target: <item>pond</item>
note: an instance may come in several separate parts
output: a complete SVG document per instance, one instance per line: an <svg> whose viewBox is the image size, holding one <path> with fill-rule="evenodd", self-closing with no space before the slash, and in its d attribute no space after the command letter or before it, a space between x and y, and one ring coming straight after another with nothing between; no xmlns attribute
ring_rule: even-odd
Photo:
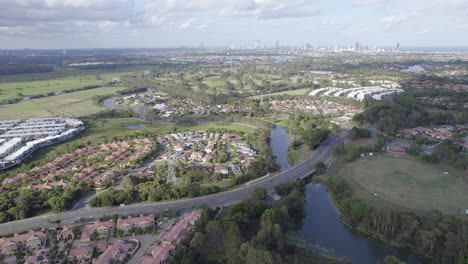
<svg viewBox="0 0 468 264"><path fill-rule="evenodd" d="M404 72L411 73L416 73L418 74L424 72L425 70L422 66L418 65L414 65L409 67L406 69L400 71Z"/></svg>

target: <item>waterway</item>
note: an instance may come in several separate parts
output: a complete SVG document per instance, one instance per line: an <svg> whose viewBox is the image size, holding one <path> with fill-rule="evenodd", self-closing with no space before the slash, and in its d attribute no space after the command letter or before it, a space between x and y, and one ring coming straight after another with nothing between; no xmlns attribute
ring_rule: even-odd
<svg viewBox="0 0 468 264"><path fill-rule="evenodd" d="M410 264L417 264L428 263L425 259L405 249L395 247L376 239L371 238L365 235L355 231L342 223L339 217L339 212L328 193L325 187L319 184L312 183L307 185L306 190L306 197L307 201L306 210L306 215L303 226L298 232L309 244L314 251L321 252L325 252L336 257L342 257L356 263L375 263L380 260L389 255L393 255Z"/></svg>
<svg viewBox="0 0 468 264"><path fill-rule="evenodd" d="M273 154L276 158L276 160L282 171L287 170L290 166L288 152L289 141L289 137L287 132L284 127L275 125L271 127L270 144Z"/></svg>
<svg viewBox="0 0 468 264"><path fill-rule="evenodd" d="M424 259L406 250L397 248L354 231L340 221L339 212L332 201L325 187L319 184L308 184L306 190L307 201L306 214L303 227L298 232L309 244L312 249L320 253L324 253L325 248L326 253L338 257L342 257L357 263L373 263L389 255L394 255L405 261L409 264L421 264L426 263ZM290 167L288 152L288 148L290 139L286 130L284 127L272 125L271 129L270 144L273 153L282 171ZM120 109L125 110L129 109L128 107L114 103L119 97L111 97L102 101L102 106L112 109ZM146 120L146 109L144 105L140 107L130 107L131 110L137 113L141 119ZM137 129L140 127L132 127L131 128Z"/></svg>
<svg viewBox="0 0 468 264"><path fill-rule="evenodd" d="M130 107L116 103L116 100L120 97L114 96L116 97L110 97L105 99L101 101L101 106L111 109L123 110L127 110L130 109L137 114L142 120L146 120L146 106L142 105L130 106Z"/></svg>

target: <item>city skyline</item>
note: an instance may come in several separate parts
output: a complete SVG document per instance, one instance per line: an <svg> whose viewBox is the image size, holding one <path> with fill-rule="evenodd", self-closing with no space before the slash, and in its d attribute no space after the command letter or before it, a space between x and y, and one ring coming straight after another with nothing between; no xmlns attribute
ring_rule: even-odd
<svg viewBox="0 0 468 264"><path fill-rule="evenodd" d="M296 0L292 1L276 0L240 0L236 1L212 0L189 1L175 0L74 0L5 0L0 11L0 49L24 48L51 49L96 48L132 48L192 46L225 47L232 45L244 46L255 45L257 41L275 47L278 39L281 46L300 46L310 42L313 46L352 45L357 41L381 47L392 47L399 43L404 47L453 46L468 46L468 38L459 32L468 31L468 2L463 0L440 0L403 2L399 0Z"/></svg>

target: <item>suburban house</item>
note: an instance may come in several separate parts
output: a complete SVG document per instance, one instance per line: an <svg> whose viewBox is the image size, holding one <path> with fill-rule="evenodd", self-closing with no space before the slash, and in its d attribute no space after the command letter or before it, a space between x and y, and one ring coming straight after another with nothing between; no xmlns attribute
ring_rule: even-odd
<svg viewBox="0 0 468 264"><path fill-rule="evenodd" d="M223 174L225 175L229 173L228 168L227 166L221 165L216 165L214 168L214 172L218 174Z"/></svg>
<svg viewBox="0 0 468 264"><path fill-rule="evenodd" d="M387 146L387 151L393 153L400 153L405 154L407 150L405 148L397 146Z"/></svg>
<svg viewBox="0 0 468 264"><path fill-rule="evenodd" d="M94 248L91 244L82 244L77 247L72 249L68 252L68 256L67 256L69 263L90 263L92 255Z"/></svg>
<svg viewBox="0 0 468 264"><path fill-rule="evenodd" d="M111 235L114 226L114 222L112 221L108 221L104 222L99 222L90 224L86 224L83 229L81 239L83 241L90 241L92 236L93 232L97 232L99 238L103 238L108 236Z"/></svg>
<svg viewBox="0 0 468 264"><path fill-rule="evenodd" d="M201 216L201 211L197 210L189 213L184 214L174 225L168 228L166 232L161 235L159 243L150 248L144 256L139 259L138 264L158 264L169 263L169 257L172 253L177 245L182 239L190 230L194 226L196 222Z"/></svg>
<svg viewBox="0 0 468 264"><path fill-rule="evenodd" d="M168 259L171 254L174 250L175 246L171 244L159 244L161 245L157 245L153 246L147 253L151 256L143 256L138 262L138 264L163 264L168 263Z"/></svg>
<svg viewBox="0 0 468 264"><path fill-rule="evenodd" d="M49 262L49 253L45 251L38 251L40 252L35 252L33 255L28 257L24 263L27 264L48 264Z"/></svg>
<svg viewBox="0 0 468 264"><path fill-rule="evenodd" d="M69 227L65 226L61 229L58 229L56 233L57 239L58 240L71 240L75 238L73 231Z"/></svg>
<svg viewBox="0 0 468 264"><path fill-rule="evenodd" d="M126 219L120 219L120 217L117 221L117 229L124 231L127 234L133 232L133 230L131 229L138 228L145 228L150 226L154 226L154 216L155 215L151 214L147 216L140 215L139 217L130 217Z"/></svg>
<svg viewBox="0 0 468 264"><path fill-rule="evenodd" d="M31 250L39 249L45 246L46 242L46 234L43 232L36 232L31 230L30 232L20 235L16 234L12 237L8 238L0 238L0 255L8 255L15 254L16 251L22 251L26 249Z"/></svg>
<svg viewBox="0 0 468 264"><path fill-rule="evenodd" d="M113 244L108 246L106 250L95 260L93 260L93 264L105 264L118 263L122 263L133 249L134 249L134 245L132 243L128 242L124 242L123 240L119 240Z"/></svg>

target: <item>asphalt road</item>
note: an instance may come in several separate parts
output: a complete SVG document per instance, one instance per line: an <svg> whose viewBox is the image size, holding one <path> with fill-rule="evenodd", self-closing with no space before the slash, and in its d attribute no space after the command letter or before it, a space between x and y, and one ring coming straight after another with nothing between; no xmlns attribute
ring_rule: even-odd
<svg viewBox="0 0 468 264"><path fill-rule="evenodd" d="M51 214L20 220L0 224L0 235L5 235L17 232L20 232L35 228L40 228L55 227L58 225L50 222L59 220L62 225L70 225L78 222L80 218L92 219L96 219L105 215L116 214L126 214L153 213L167 209L183 210L202 206L213 207L226 205L230 205L245 199L250 198L250 193L254 187L264 187L271 191L277 185L286 182L294 181L308 176L313 173L316 162L320 161L328 163L333 155L333 148L344 140L344 132L327 139L315 152L312 156L289 169L276 175L250 185L227 191L210 195L187 199L152 203L142 203L119 207L90 208L86 207L79 210L71 211L55 214Z"/></svg>

